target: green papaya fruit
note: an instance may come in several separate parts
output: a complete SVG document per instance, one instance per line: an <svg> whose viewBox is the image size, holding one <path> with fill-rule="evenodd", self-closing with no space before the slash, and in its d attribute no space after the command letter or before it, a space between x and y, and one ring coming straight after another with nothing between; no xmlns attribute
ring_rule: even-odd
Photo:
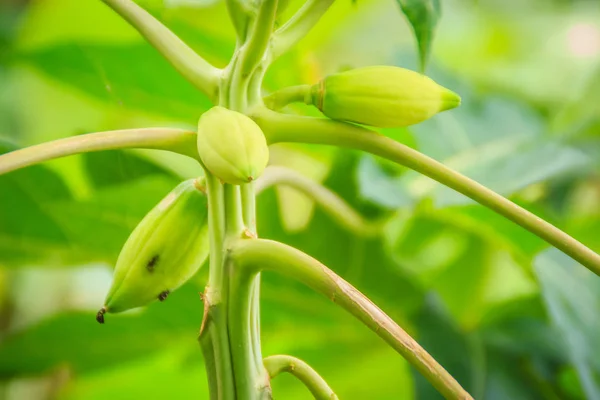
<svg viewBox="0 0 600 400"><path fill-rule="evenodd" d="M120 253L117 261L112 285L107 295L104 306L97 314L97 322L104 323L104 313L116 313L146 305L157 299L163 301L169 293L181 286L195 274L207 258L209 252L207 199L202 185L197 179L191 179L181 183L163 199L146 215L129 236Z"/></svg>
<svg viewBox="0 0 600 400"><path fill-rule="evenodd" d="M442 111L454 108L460 105L460 97L453 92L439 85L427 76L402 68L390 66L373 66L350 70L328 76L312 87L308 103L314 105L329 118L384 128L403 127L419 123Z"/></svg>
<svg viewBox="0 0 600 400"><path fill-rule="evenodd" d="M247 183L256 179L260 176L268 163L269 153L267 142L261 129L254 121L245 115L216 105L202 115L198 124L198 136L197 141L199 154L203 164L208 170L223 182L237 185Z"/></svg>

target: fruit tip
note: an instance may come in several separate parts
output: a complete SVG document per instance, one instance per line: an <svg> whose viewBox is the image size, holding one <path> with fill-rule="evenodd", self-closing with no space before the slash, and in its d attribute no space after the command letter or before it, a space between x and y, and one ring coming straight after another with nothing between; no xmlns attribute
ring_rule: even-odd
<svg viewBox="0 0 600 400"><path fill-rule="evenodd" d="M105 307L104 305L98 312L96 316L97 323L104 324L104 315L107 311L106 305Z"/></svg>
<svg viewBox="0 0 600 400"><path fill-rule="evenodd" d="M446 89L442 93L442 99L439 112L444 111L452 109L457 107L461 105L461 97L453 91Z"/></svg>

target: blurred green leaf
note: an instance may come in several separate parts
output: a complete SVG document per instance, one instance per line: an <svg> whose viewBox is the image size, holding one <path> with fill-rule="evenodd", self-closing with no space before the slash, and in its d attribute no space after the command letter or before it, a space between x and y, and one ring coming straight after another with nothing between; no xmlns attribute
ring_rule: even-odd
<svg viewBox="0 0 600 400"><path fill-rule="evenodd" d="M21 54L20 59L36 68L47 75L87 94L117 107L176 118L194 125L199 115L211 106L210 100L178 74L172 66L155 50L146 44L113 45L65 43Z"/></svg>
<svg viewBox="0 0 600 400"><path fill-rule="evenodd" d="M479 229L480 222L464 224L450 215L460 215L458 209L449 214L432 211L425 206L413 210L400 213L390 221L386 234L388 250L398 264L400 269L411 276L423 289L435 289L457 323L466 329L472 329L478 325L486 315L500 305L518 298L530 296L536 292L536 285L515 258L505 251L497 249L499 241L508 242L491 230ZM509 248L514 252L513 245L509 243Z"/></svg>
<svg viewBox="0 0 600 400"><path fill-rule="evenodd" d="M70 191L59 176L44 166L32 166L27 168L8 173L0 176L0 243L0 264L6 266L14 266L23 263L36 263L44 261L71 258L73 249L66 234L49 209L48 204L53 201L71 201ZM0 143L0 154L16 149L6 143Z"/></svg>
<svg viewBox="0 0 600 400"><path fill-rule="evenodd" d="M383 240L379 238L368 240L354 236L334 222L317 207L308 228L300 233L288 234L277 217L279 208L273 190L267 190L261 194L257 201L258 211L258 229L261 236L271 239L278 240L293 246L313 256L353 284L394 316L404 318L418 307L422 298L422 293L415 283L411 281L405 272L398 268L397 264L388 254ZM342 196L360 211L373 212L372 208L355 201L357 187L348 183L347 176L355 170L358 157L340 152L332 170L324 184Z"/></svg>
<svg viewBox="0 0 600 400"><path fill-rule="evenodd" d="M48 319L33 327L13 334L4 339L0 346L0 377L6 378L16 375L27 375L44 373L59 365L65 365L77 373L104 368L159 351L169 346L177 346L187 341L193 343L202 318L202 305L197 290L189 285L171 294L166 302L153 304L141 313L134 315L107 315L105 325L99 325L95 320L95 313L67 313Z"/></svg>
<svg viewBox="0 0 600 400"><path fill-rule="evenodd" d="M534 372L532 372L528 365L529 361L520 358L508 357L502 354L495 352L490 352L485 366L486 372L485 392L482 397L486 399L496 400L513 399L517 400L548 399L558 400L559 399L554 392L544 393L545 387L541 387L540 382L544 381Z"/></svg>
<svg viewBox="0 0 600 400"><path fill-rule="evenodd" d="M469 337L454 324L451 317L445 312L443 306L434 295L430 295L423 308L414 320L418 330L417 340L464 388L477 398L477 393L473 390L477 390L478 382L485 379L485 372L480 365L486 354L479 354L484 351L474 333ZM430 400L443 398L425 379L425 378L413 369L416 388L416 398Z"/></svg>
<svg viewBox="0 0 600 400"><path fill-rule="evenodd" d="M166 352L164 347L155 349L138 360L120 363L115 368L90 372L69 383L62 389L58 399L65 400L71 400L82 399L93 400L137 398L156 399L160 398L171 399L209 399L208 388L205 371L200 353L197 347L191 343L187 346L179 345L171 345Z"/></svg>
<svg viewBox="0 0 600 400"><path fill-rule="evenodd" d="M420 151L440 160L450 168L454 169L503 195L508 196L532 184L571 174L585 174L592 166L591 159L583 152L556 139L546 139L541 135L542 127L538 117L529 110L516 104L496 99L483 103L481 107L472 106L460 108L451 114L442 114L413 128ZM375 164L364 162L358 175L362 193L368 193L370 200L385 206L401 206L407 203L405 192L415 199L431 197L438 207L473 203L470 199L426 177L411 171L398 177L386 177ZM395 184L403 187L392 191ZM396 201L391 195L400 196Z"/></svg>
<svg viewBox="0 0 600 400"><path fill-rule="evenodd" d="M85 170L92 185L99 188L121 184L153 175L157 175L170 176L167 172L155 164L148 161L132 153L120 150L87 153L82 156Z"/></svg>
<svg viewBox="0 0 600 400"><path fill-rule="evenodd" d="M412 27L418 44L420 62L421 70L424 71L427 63L436 27L441 14L441 6L439 0L397 0L403 13L404 13Z"/></svg>
<svg viewBox="0 0 600 400"><path fill-rule="evenodd" d="M543 253L536 259L535 267L549 315L561 334L571 359L577 371L583 388L588 398L593 399L600 399L600 362L595 355L600 354L600 321L598 317L600 313L600 282L597 276L557 250L552 249Z"/></svg>
<svg viewBox="0 0 600 400"><path fill-rule="evenodd" d="M561 110L556 115L552 121L555 129L561 133L574 135L581 134L586 132L586 128L596 123L600 122L600 65L590 75L580 90L580 93L569 101L565 102Z"/></svg>
<svg viewBox="0 0 600 400"><path fill-rule="evenodd" d="M47 207L52 211L53 217L57 222L73 247L78 248L87 253L88 261L98 260L113 262L118 255L123 244L131 232L144 216L148 212L165 196L176 186L179 181L173 178L156 176L130 182L120 185L112 186L95 192L91 198L74 202L55 202Z"/></svg>

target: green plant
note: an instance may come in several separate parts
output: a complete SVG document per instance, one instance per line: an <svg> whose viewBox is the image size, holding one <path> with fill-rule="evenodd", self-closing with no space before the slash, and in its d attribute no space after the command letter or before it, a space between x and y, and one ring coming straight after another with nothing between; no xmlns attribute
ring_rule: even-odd
<svg viewBox="0 0 600 400"><path fill-rule="evenodd" d="M261 270L276 271L301 281L335 301L366 324L415 366L447 398L466 398L470 397L452 377L394 322L351 286L317 261L294 249L279 243L257 239L253 184L233 185L225 184L206 171L211 249L209 283L203 296L204 314L200 337L204 353L213 398L258 398L270 396L269 377L297 362L286 357L268 358L263 367L258 326L259 307L258 298ZM556 228L504 198L412 149L366 128L344 122L279 113L264 107L261 92L263 78L270 63L294 44L316 23L332 1L310 1L287 23L274 30L278 1L264 1L251 5L234 1L227 2L238 36L238 48L228 67L220 71L198 56L163 26L130 1L105 0L110 5L141 32L171 63L180 73L193 83L215 104L248 115L259 125L269 143L292 142L321 144L363 150L416 170L466 195L517 223L554 245L597 274L600 270L600 257L583 245ZM201 160L196 150L196 132L155 128L88 134L9 153L0 158L0 171L5 172L53 158L82 152L123 148L155 148L177 152ZM343 201L330 194L320 198L344 225L363 233L377 231L378 226L366 225L349 211L335 206ZM267 103L272 109L280 109L292 101L306 101L305 89L284 89L269 96ZM313 372L303 366L297 370L316 396L331 397L331 391Z"/></svg>

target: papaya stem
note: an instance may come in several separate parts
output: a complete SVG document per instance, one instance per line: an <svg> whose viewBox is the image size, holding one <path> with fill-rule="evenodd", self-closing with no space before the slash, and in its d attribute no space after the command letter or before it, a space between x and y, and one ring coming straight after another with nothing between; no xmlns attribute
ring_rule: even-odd
<svg viewBox="0 0 600 400"><path fill-rule="evenodd" d="M252 28L247 41L242 48L241 62L240 71L242 78L248 78L264 57L269 44L275 23L278 0L262 0L259 7L258 14Z"/></svg>
<svg viewBox="0 0 600 400"><path fill-rule="evenodd" d="M104 2L135 28L152 46L156 48L173 67L185 78L208 96L214 104L218 96L218 83L222 71L206 61L169 29L145 10L130 0L101 0Z"/></svg>
<svg viewBox="0 0 600 400"><path fill-rule="evenodd" d="M199 159L195 144L196 136L195 132L171 128L143 128L137 129L117 130L91 133L69 137L48 142L13 151L0 156L0 175L14 170L57 158L82 153L107 150L134 148L157 149L171 151Z"/></svg>
<svg viewBox="0 0 600 400"><path fill-rule="evenodd" d="M310 104L306 99L310 100L311 85L299 85L283 88L263 98L264 105L272 110L277 111L289 104L296 102L303 102Z"/></svg>
<svg viewBox="0 0 600 400"><path fill-rule="evenodd" d="M336 0L308 0L297 12L293 17L274 33L272 40L272 49L273 59L277 58L296 45L302 38L306 36L334 2Z"/></svg>
<svg viewBox="0 0 600 400"><path fill-rule="evenodd" d="M523 227L571 257L596 274L600 276L600 255L556 227L486 187L431 158L407 146L371 130L352 124L320 118L285 115L262 108L254 111L252 116L264 132L270 144L281 142L295 142L331 145L365 151L410 168L459 192Z"/></svg>
<svg viewBox="0 0 600 400"><path fill-rule="evenodd" d="M236 400L236 391L228 328L228 277L224 270L225 213L225 202L223 185L209 171L205 170L209 212L209 231L210 253L208 283L203 296L204 306L204 315L199 337L206 363L211 399L219 399Z"/></svg>
<svg viewBox="0 0 600 400"><path fill-rule="evenodd" d="M447 399L473 399L448 372L439 364L409 335L388 316L360 292L317 260L294 248L275 241L260 239L239 239L230 243L229 256L238 280L251 281L259 271L276 271L301 282L335 302L358 319L384 340L410 363ZM231 297L232 304L240 300Z"/></svg>
<svg viewBox="0 0 600 400"><path fill-rule="evenodd" d="M262 363L262 356L260 340L260 305L259 301L260 285L260 277L258 273L249 280L240 279L240 275L226 262L226 266L229 276L229 318L228 325L237 394L240 399L256 400L270 398L271 394L268 376ZM241 186L225 185L226 193L226 213L228 221L227 242L239 239L245 224L246 236L256 237L255 225L251 222L255 220L255 208L253 186L249 183Z"/></svg>
<svg viewBox="0 0 600 400"><path fill-rule="evenodd" d="M259 193L273 185L282 185L291 187L303 193L313 200L336 222L341 226L360 236L369 237L378 235L381 231L383 223L379 222L371 222L366 220L343 199L334 192L322 185L312 180L289 168L278 166L269 166L257 182L256 192Z"/></svg>
<svg viewBox="0 0 600 400"><path fill-rule="evenodd" d="M229 16L235 29L237 36L238 40L238 44L242 43L245 41L247 33L248 25L250 22L251 16L251 12L247 3L241 0L226 0L226 4Z"/></svg>
<svg viewBox="0 0 600 400"><path fill-rule="evenodd" d="M300 380L310 391L316 400L338 400L337 396L320 375L305 362L297 358L287 355L275 355L264 358L264 365L268 372L271 379L284 372L290 373Z"/></svg>

